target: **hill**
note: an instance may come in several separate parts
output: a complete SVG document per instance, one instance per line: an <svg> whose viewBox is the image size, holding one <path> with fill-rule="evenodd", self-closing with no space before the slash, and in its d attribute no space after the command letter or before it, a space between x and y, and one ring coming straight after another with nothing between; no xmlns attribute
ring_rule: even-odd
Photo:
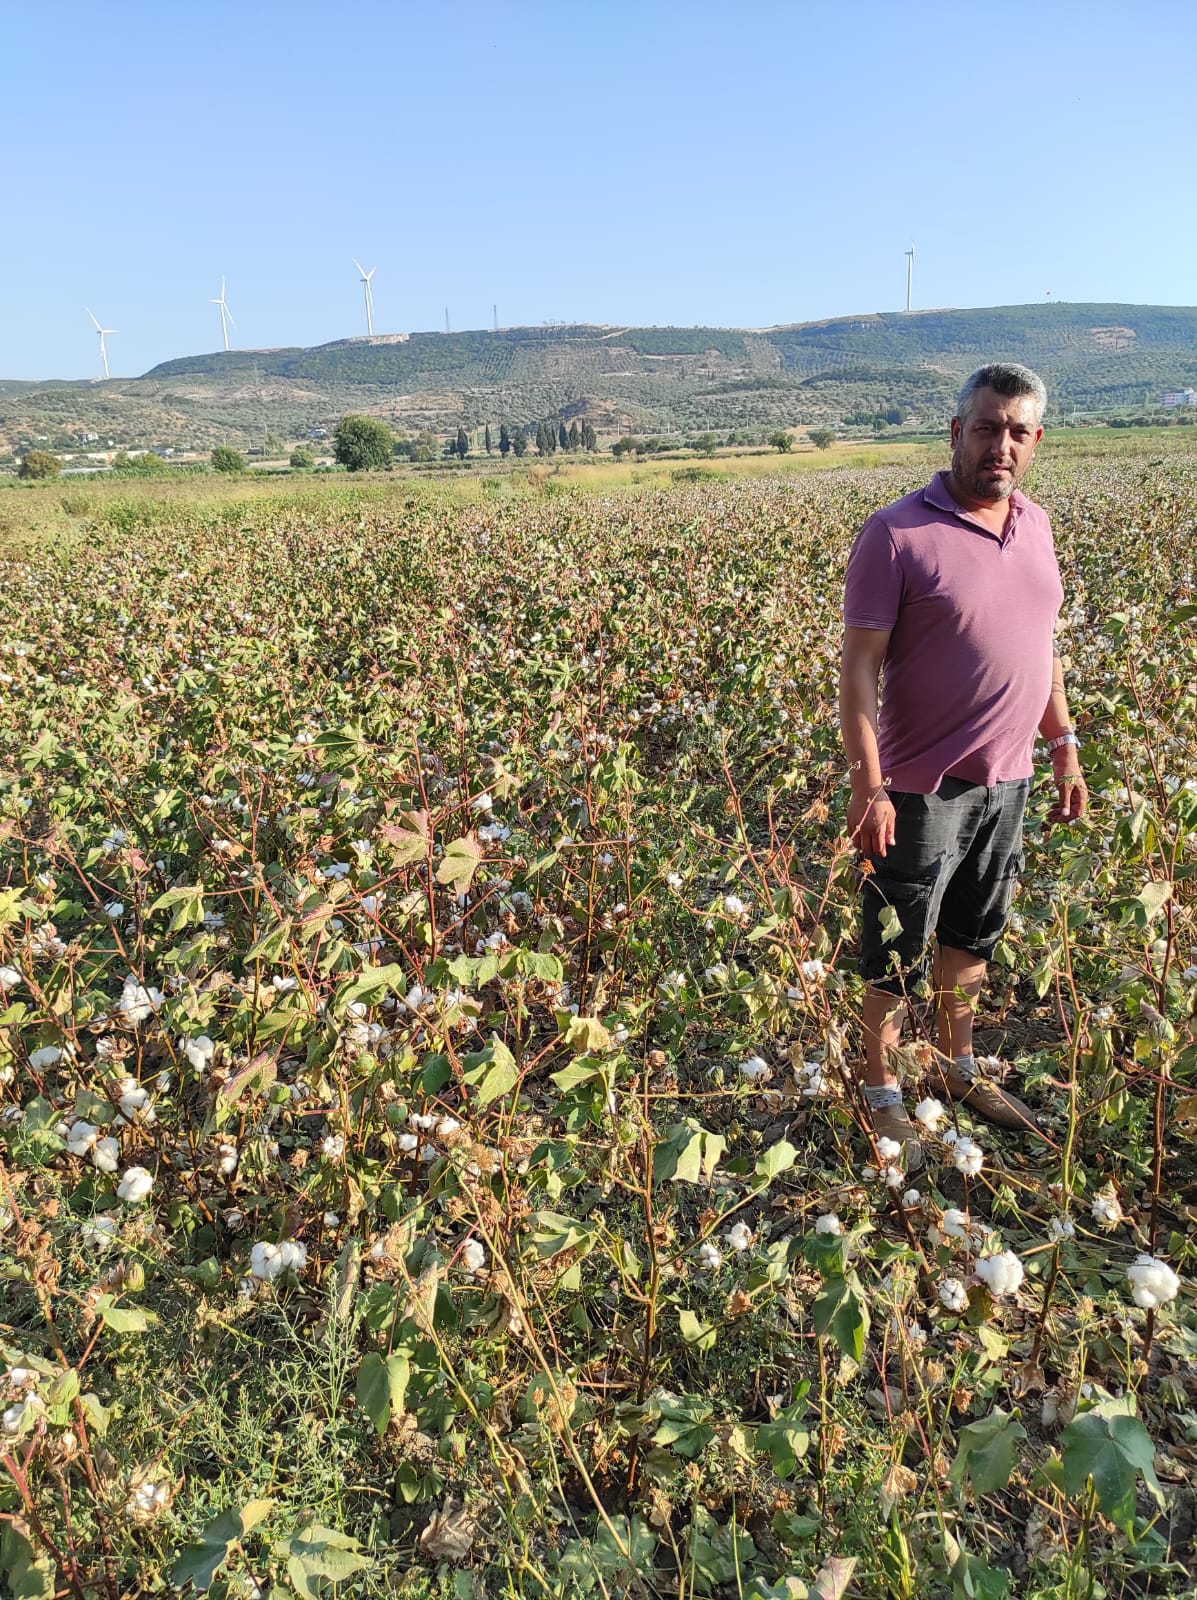
<svg viewBox="0 0 1197 1600"><path fill-rule="evenodd" d="M947 420L959 381L984 359L1025 360L1047 380L1055 414L1095 414L1154 403L1165 388L1197 387L1197 308L1050 303L982 309L873 314L763 329L560 326L353 338L316 347L220 352L167 361L139 378L95 383L0 382L0 447L38 442L60 447L94 433L103 442L207 446L222 439L249 445L268 430L288 438L327 428L348 409L374 412L406 432L587 416L600 432L660 433L840 422L881 410L900 411L909 422L939 427Z"/></svg>

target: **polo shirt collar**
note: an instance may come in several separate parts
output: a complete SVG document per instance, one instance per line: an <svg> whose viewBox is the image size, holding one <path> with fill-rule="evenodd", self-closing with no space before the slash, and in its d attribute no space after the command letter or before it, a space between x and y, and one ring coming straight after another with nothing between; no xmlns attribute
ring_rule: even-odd
<svg viewBox="0 0 1197 1600"><path fill-rule="evenodd" d="M992 532L977 521L970 512L959 506L948 489L946 472L941 471L933 477L924 492L924 501L937 509L960 518L971 526L980 528L992 537ZM1011 530L1030 503L1016 488L1011 494L1007 503L1013 514L1009 519L1008 525Z"/></svg>

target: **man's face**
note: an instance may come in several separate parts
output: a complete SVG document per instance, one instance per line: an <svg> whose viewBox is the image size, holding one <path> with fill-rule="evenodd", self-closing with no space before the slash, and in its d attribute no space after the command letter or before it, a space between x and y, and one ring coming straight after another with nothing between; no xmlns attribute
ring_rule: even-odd
<svg viewBox="0 0 1197 1600"><path fill-rule="evenodd" d="M987 387L977 391L965 419L953 418L951 426L953 485L968 498L981 504L996 505L1006 500L1025 475L1044 430L1036 418L1036 405L1033 395L1007 397Z"/></svg>

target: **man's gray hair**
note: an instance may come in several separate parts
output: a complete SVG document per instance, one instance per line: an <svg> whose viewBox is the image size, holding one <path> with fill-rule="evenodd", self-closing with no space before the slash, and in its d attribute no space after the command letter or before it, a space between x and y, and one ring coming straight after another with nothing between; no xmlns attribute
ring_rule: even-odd
<svg viewBox="0 0 1197 1600"><path fill-rule="evenodd" d="M1047 403L1047 392L1042 379L1031 369L1017 363L993 363L979 369L970 375L959 392L956 405L956 417L963 422L972 406L975 395L981 388L990 388L1000 395L1010 398L1031 395L1036 403L1036 423L1042 423Z"/></svg>

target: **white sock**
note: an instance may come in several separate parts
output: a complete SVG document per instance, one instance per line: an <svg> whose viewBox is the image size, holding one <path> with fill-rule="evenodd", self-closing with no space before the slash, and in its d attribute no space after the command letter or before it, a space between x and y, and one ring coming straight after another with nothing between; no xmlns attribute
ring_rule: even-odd
<svg viewBox="0 0 1197 1600"><path fill-rule="evenodd" d="M900 1088L894 1085L871 1085L866 1084L863 1089L866 1102L870 1109L875 1110L887 1109L902 1104L902 1092Z"/></svg>

